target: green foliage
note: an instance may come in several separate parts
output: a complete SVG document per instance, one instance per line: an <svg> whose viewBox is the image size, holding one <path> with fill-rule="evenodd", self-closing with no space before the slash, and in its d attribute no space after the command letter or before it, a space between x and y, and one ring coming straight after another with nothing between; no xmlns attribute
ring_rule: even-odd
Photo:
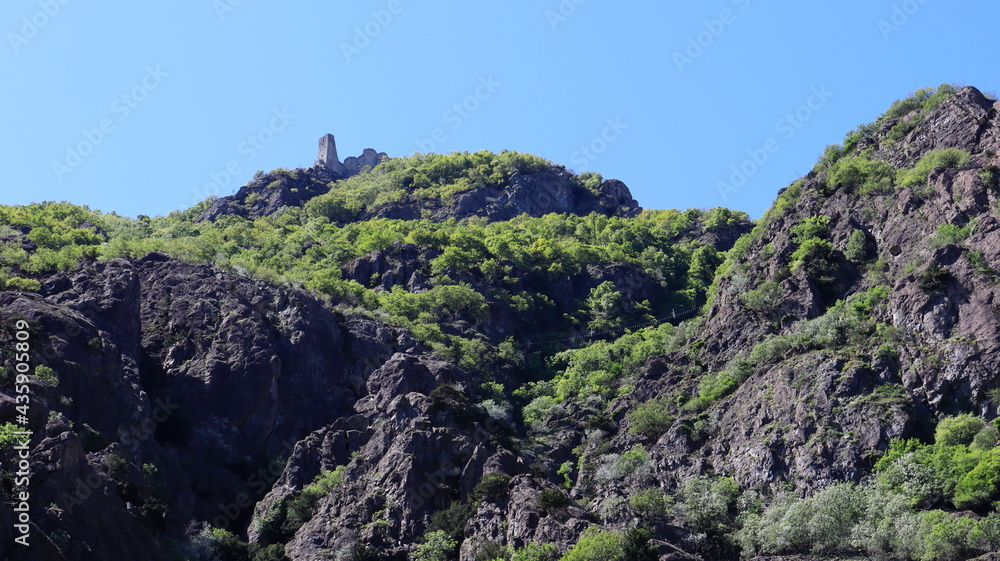
<svg viewBox="0 0 1000 561"><path fill-rule="evenodd" d="M972 443L974 438L985 427L985 421L976 415L970 414L964 414L945 418L939 422L935 431L935 444L942 446L968 445Z"/></svg>
<svg viewBox="0 0 1000 561"><path fill-rule="evenodd" d="M710 246L702 246L693 252L691 257L690 266L688 274L690 287L699 292L706 290L712 282L716 272L723 261L722 255Z"/></svg>
<svg viewBox="0 0 1000 561"><path fill-rule="evenodd" d="M3 283L3 288L14 290L37 292L41 287L39 280L17 277L12 277L6 279Z"/></svg>
<svg viewBox="0 0 1000 561"><path fill-rule="evenodd" d="M998 439L1000 439L1000 429L994 424L986 424L980 432L976 435L970 448L983 451L992 449L998 445Z"/></svg>
<svg viewBox="0 0 1000 561"><path fill-rule="evenodd" d="M24 430L24 428L14 423L7 422L7 423L0 424L0 452L4 452L12 449L21 443L22 437L15 434Z"/></svg>
<svg viewBox="0 0 1000 561"><path fill-rule="evenodd" d="M845 155L845 150L840 144L833 144L825 147L823 154L820 157L814 167L814 171L819 172L829 168L835 164L839 159Z"/></svg>
<svg viewBox="0 0 1000 561"><path fill-rule="evenodd" d="M826 287L833 283L835 279L834 274L836 270L836 260L838 253L832 243L826 240L817 238L812 238L805 241L792 255L792 269L803 269L810 278L820 287Z"/></svg>
<svg viewBox="0 0 1000 561"><path fill-rule="evenodd" d="M559 561L623 561L623 547L621 538L616 534L609 532L604 532L592 527L584 532L577 543L565 554L561 557Z"/></svg>
<svg viewBox="0 0 1000 561"><path fill-rule="evenodd" d="M59 380L52 368L44 365L38 365L35 369L34 376L42 381L55 386L59 386Z"/></svg>
<svg viewBox="0 0 1000 561"><path fill-rule="evenodd" d="M447 561L451 559L459 544L454 539L450 538L446 532L442 531L431 531L424 535L423 542L416 549L414 556L414 561Z"/></svg>
<svg viewBox="0 0 1000 561"><path fill-rule="evenodd" d="M635 445L629 450L621 454L617 462L617 467L622 476L627 476L648 465L650 461L649 453L640 445Z"/></svg>
<svg viewBox="0 0 1000 561"><path fill-rule="evenodd" d="M855 193L860 195L875 194L884 194L892 191L895 172L894 168L887 163L880 160L871 160L863 156L852 156L840 160L832 166L825 181L830 189L842 189L848 193Z"/></svg>
<svg viewBox="0 0 1000 561"><path fill-rule="evenodd" d="M903 117L914 111L926 113L932 110L945 100L953 96L958 91L954 86L947 84L941 84L937 89L931 87L918 89L905 99L895 101L879 120L884 121Z"/></svg>
<svg viewBox="0 0 1000 561"><path fill-rule="evenodd" d="M677 513L691 531L716 536L726 533L731 513L735 510L736 502L739 492L739 486L732 478L726 477L715 478L706 476L694 476L684 481L677 493L676 500Z"/></svg>
<svg viewBox="0 0 1000 561"><path fill-rule="evenodd" d="M650 488L637 492L629 497L629 506L642 518L647 519L658 518L667 515L673 505L667 494L659 488Z"/></svg>
<svg viewBox="0 0 1000 561"><path fill-rule="evenodd" d="M447 537L460 543L464 539L465 527L473 513L473 508L471 504L459 501L454 501L450 506L433 514L432 515L426 531L429 533L438 532L443 532Z"/></svg>
<svg viewBox="0 0 1000 561"><path fill-rule="evenodd" d="M599 332L617 328L621 323L621 319L624 314L624 297L611 281L605 281L592 290L586 301L586 308L592 319L588 325L589 330Z"/></svg>
<svg viewBox="0 0 1000 561"><path fill-rule="evenodd" d="M943 268L934 260L921 272L917 279L919 287L924 290L929 291L939 290L945 287L950 276L950 274L947 269Z"/></svg>
<svg viewBox="0 0 1000 561"><path fill-rule="evenodd" d="M830 217L823 215L817 215L808 218L802 222L793 226L791 230L793 240L798 246L809 240L816 238L821 239L825 239L829 237L829 224Z"/></svg>
<svg viewBox="0 0 1000 561"><path fill-rule="evenodd" d="M772 280L762 282L758 288L745 292L739 296L741 303L749 309L756 312L765 314L774 311L780 304L783 291L779 283Z"/></svg>
<svg viewBox="0 0 1000 561"><path fill-rule="evenodd" d="M722 207L717 207L707 211L702 217L703 230L707 232L721 230L725 230L748 224L749 222L749 215L742 211L736 211Z"/></svg>
<svg viewBox="0 0 1000 561"><path fill-rule="evenodd" d="M490 541L484 543L479 547L474 555L474 561L508 561L514 553L510 546L504 546L497 542Z"/></svg>
<svg viewBox="0 0 1000 561"><path fill-rule="evenodd" d="M556 474L563 476L564 480L563 485L567 490L572 489L573 485L573 477L572 477L575 466L575 462L571 461L567 461L561 464Z"/></svg>
<svg viewBox="0 0 1000 561"><path fill-rule="evenodd" d="M482 477L480 481L476 486L473 493L474 501L487 500L495 502L508 495L509 489L510 477L504 474L496 473L488 473Z"/></svg>
<svg viewBox="0 0 1000 561"><path fill-rule="evenodd" d="M937 169L960 168L966 165L970 157L969 153L957 148L951 148L929 152L911 169L902 169L897 172L896 181L901 188L914 187L926 183L929 173Z"/></svg>
<svg viewBox="0 0 1000 561"><path fill-rule="evenodd" d="M345 467L340 466L331 471L322 471L311 484L300 490L288 495L271 508L268 519L261 521L262 533L267 541L280 541L284 538L292 536L303 525L312 519L316 506L320 499L328 495L342 480Z"/></svg>
<svg viewBox="0 0 1000 561"><path fill-rule="evenodd" d="M675 415L670 412L669 401L665 399L655 399L639 404L627 415L630 434L651 440L659 438L663 433L667 431L675 419Z"/></svg>
<svg viewBox="0 0 1000 561"><path fill-rule="evenodd" d="M558 549L553 544L545 544L529 543L523 548L516 551L510 561L555 561L559 558Z"/></svg>
<svg viewBox="0 0 1000 561"><path fill-rule="evenodd" d="M982 509L987 507L1000 496L1000 448L994 448L983 453L982 457L973 469L964 475L958 482L955 489L953 502L958 509Z"/></svg>
<svg viewBox="0 0 1000 561"><path fill-rule="evenodd" d="M864 231L855 228L848 239L844 253L846 258L850 261L856 264L865 263L868 259L868 248L867 237Z"/></svg>
<svg viewBox="0 0 1000 561"><path fill-rule="evenodd" d="M556 400L541 400L524 409L525 421L536 422L559 401L596 395L610 398L614 396L621 382L638 371L648 358L663 351L674 334L675 328L668 322L655 327L647 327L625 335L613 341L597 341L584 348L557 353L550 360L551 367L558 372L553 380L555 390L551 395Z"/></svg>
<svg viewBox="0 0 1000 561"><path fill-rule="evenodd" d="M540 492L537 498L537 504L539 508L550 510L556 510L568 506L570 503L570 499L563 492L556 489L545 489Z"/></svg>
<svg viewBox="0 0 1000 561"><path fill-rule="evenodd" d="M971 222L963 227L959 227L953 224L940 224L931 239L931 243L932 247L938 247L945 244L958 244L965 240L971 233L975 226L975 222Z"/></svg>
<svg viewBox="0 0 1000 561"><path fill-rule="evenodd" d="M891 439L889 448L879 459L875 464L874 469L878 472L884 471L897 460L907 454L918 451L924 447L924 444L915 438L899 439Z"/></svg>
<svg viewBox="0 0 1000 561"><path fill-rule="evenodd" d="M652 532L648 529L640 527L635 527L627 529L621 538L622 548L622 558L629 561L658 561L659 557L654 548L649 545L649 541L654 537Z"/></svg>

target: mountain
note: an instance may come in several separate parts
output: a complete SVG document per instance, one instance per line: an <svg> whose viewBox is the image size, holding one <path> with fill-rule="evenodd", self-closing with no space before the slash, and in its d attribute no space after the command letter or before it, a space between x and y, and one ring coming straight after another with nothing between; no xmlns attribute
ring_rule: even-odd
<svg viewBox="0 0 1000 561"><path fill-rule="evenodd" d="M732 209L643 211L624 184L516 152L387 157L346 177L324 166L262 173L235 194L162 217L131 219L65 203L0 208L0 342L5 371L0 382L0 553L11 560L443 560L480 561L787 558L968 559L1000 549L999 313L1000 104L972 88L939 87L916 92L825 150L811 173L781 191L768 213L757 222Z"/></svg>

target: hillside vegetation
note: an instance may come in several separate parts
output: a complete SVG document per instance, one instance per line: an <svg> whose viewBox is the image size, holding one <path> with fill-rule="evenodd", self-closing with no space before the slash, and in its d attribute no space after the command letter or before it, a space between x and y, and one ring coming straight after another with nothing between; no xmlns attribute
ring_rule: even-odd
<svg viewBox="0 0 1000 561"><path fill-rule="evenodd" d="M34 465L47 478L35 493L52 506L37 515L46 559L255 560L581 561L749 558L779 556L949 561L1000 551L1000 310L1000 120L997 103L974 89L945 86L917 91L823 151L810 174L784 189L760 221L734 210L640 210L624 185L591 173L578 175L533 155L483 152L391 158L344 181L315 168L262 173L236 194L162 217L133 219L61 202L0 208L0 295L6 331L15 317L29 321L40 357L31 382ZM0 413L13 419L15 377L6 352ZM16 424L0 424L0 460L13 459ZM8 498L15 488L7 470L0 485ZM77 483L90 479L90 493L81 499Z"/></svg>

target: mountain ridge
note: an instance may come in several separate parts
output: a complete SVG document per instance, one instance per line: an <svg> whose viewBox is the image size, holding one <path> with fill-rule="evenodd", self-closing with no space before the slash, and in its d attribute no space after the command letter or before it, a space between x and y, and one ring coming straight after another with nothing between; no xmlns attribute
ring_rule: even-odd
<svg viewBox="0 0 1000 561"><path fill-rule="evenodd" d="M0 208L2 341L13 341L13 319L28 321L40 364L31 380L33 497L50 508L34 510L35 559L442 559L479 560L591 559L601 550L616 559L707 559L804 554L824 557L877 555L895 559L965 559L1000 548L999 481L990 474L998 453L1000 270L999 104L970 87L916 91L827 150L810 173L784 190L756 225L739 211L642 211L622 183L570 172L534 156L505 152L391 159L343 181L316 167L263 174L231 196L164 217L130 220L63 204ZM532 335L555 331L616 333L576 347L533 348ZM699 305L703 315L631 330L624 327ZM14 379L0 379L0 419L15 417ZM15 513L0 505L4 555L27 559L23 550L7 548ZM0 437L4 466L14 452Z"/></svg>

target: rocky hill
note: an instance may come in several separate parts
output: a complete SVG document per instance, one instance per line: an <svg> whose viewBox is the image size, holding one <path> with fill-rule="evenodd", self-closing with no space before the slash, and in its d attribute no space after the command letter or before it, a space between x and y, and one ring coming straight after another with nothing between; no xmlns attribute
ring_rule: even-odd
<svg viewBox="0 0 1000 561"><path fill-rule="evenodd" d="M11 560L438 560L483 561L797 558L967 559L1000 549L1000 449L998 445L1000 229L1000 104L972 88L940 87L894 103L887 113L826 149L813 171L780 193L772 209L756 223L730 210L641 211L624 185L512 152L390 158L345 180L321 168L266 173L231 196L161 218L132 220L62 203L0 208L0 356L5 361L0 398L0 553ZM18 395L30 396L30 548L13 545L16 533ZM17 321L27 322L34 376L17 380Z"/></svg>

